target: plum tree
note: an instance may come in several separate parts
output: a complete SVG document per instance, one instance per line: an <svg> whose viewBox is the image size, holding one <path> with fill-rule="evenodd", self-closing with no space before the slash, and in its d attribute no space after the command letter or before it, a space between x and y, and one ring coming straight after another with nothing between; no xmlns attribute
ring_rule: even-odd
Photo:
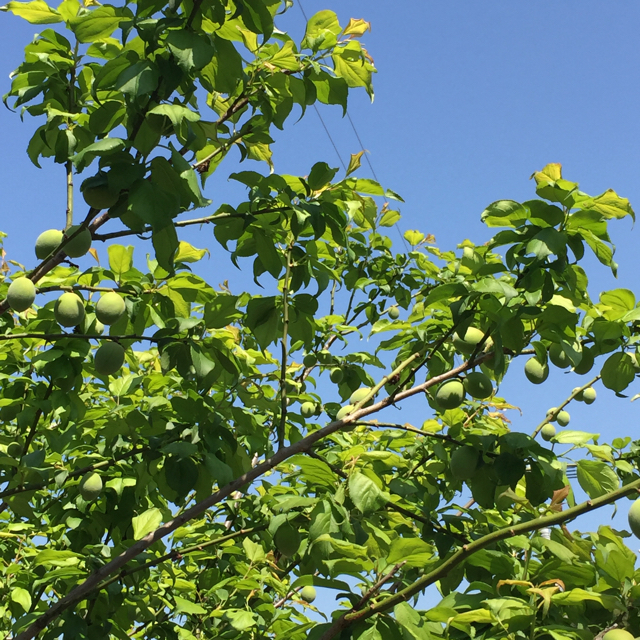
<svg viewBox="0 0 640 640"><path fill-rule="evenodd" d="M638 304L634 292L620 288L596 295L588 289L593 269L618 269L613 260L615 227L635 215L628 201L612 190L591 197L552 163L533 173L531 200L490 202L480 218L495 235L478 245L461 235L459 245L442 250L417 229L404 233L408 251L387 232L399 218L396 192L363 175L357 153L343 172L322 161L281 174L271 151L280 131L320 103L345 108L354 91L372 92L373 58L360 42L370 26L362 18L343 23L330 9L309 17L301 40L281 30L285 0L107 3L9 2L2 10L41 26L12 77L5 101L26 116L39 116L27 149L30 160L47 170L45 160L64 167L57 189L67 194L66 207L48 209L41 228L67 228L63 239L50 230L40 237L35 265L9 260L0 275L0 635L18 640L79 638L332 640L336 638L591 638L622 627L640 636L639 577L626 534L605 522L593 533L573 529L577 517L638 495L638 441L553 428L580 393L615 406L637 386ZM523 366L528 380L549 390L558 408L547 418L541 401L521 419L515 410ZM234 181L233 200L210 188L215 173L217 184ZM629 527L640 534L638 503L632 503ZM548 373L565 352L574 367ZM198 248L185 240L188 227L198 228ZM238 267L248 278L219 283ZM434 601L416 598L435 584ZM73 261L91 249L96 262ZM227 156L254 163L228 167Z"/></svg>

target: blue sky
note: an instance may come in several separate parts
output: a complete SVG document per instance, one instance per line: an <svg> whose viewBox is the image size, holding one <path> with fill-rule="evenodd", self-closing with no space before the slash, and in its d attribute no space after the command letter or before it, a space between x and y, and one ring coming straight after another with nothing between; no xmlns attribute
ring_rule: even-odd
<svg viewBox="0 0 640 640"><path fill-rule="evenodd" d="M440 248L452 248L467 237L480 245L493 235L480 221L480 212L492 201L507 198L525 200L534 197L534 185L529 176L549 162L562 162L566 179L580 182L582 190L594 195L612 187L635 204L640 214L640 126L638 92L640 4L589 0L542 1L534 3L493 0L482 2L365 2L361 0L304 0L303 7L308 17L320 9L335 9L343 25L351 17L369 19L373 28L362 40L376 62L375 99L372 105L364 91L354 93L348 108L380 181L403 196L401 230L417 229L434 235ZM64 224L64 173L62 167L45 161L43 171L32 166L24 150L37 123L2 108L0 114L0 173L3 185L0 230L10 234L5 244L10 259L33 265L33 241L41 230ZM279 173L306 174L314 162L323 160L336 167L339 161L313 109L303 120L278 134L273 156ZM551 405L559 404L582 379L555 371L542 389L528 385L518 366L501 391L525 412L523 418L512 412L517 428L530 432ZM594 405L570 407L573 428L602 432L604 441L623 434L638 437L638 407L598 386L599 399ZM620 267L618 280L593 260L587 263L594 299L600 290L626 286L640 294L636 276L640 271L639 232L628 219L610 225ZM22 60L22 48L39 28L4 13L0 18L0 94L9 90L8 75ZM321 113L344 159L361 149L352 129L338 107L323 107ZM226 181L224 163L218 178L212 180L206 194L217 204L238 198L238 188ZM301 38L305 23L297 5L278 21L278 26ZM200 247L207 241L214 251L219 251L207 229L184 236ZM424 407L415 402L408 406L402 420L423 415ZM220 267L213 258L204 269L217 284ZM603 514L589 523L592 527L607 517ZM634 382L630 395L640 392L640 385ZM371 174L365 162L359 175Z"/></svg>

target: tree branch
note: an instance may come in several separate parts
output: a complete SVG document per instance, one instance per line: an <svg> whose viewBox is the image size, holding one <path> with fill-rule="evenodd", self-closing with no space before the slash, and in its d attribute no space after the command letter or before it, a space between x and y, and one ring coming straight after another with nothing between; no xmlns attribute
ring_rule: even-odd
<svg viewBox="0 0 640 640"><path fill-rule="evenodd" d="M347 627L356 622L367 619L376 614L385 611L410 598L447 575L452 569L461 563L474 553L496 542L524 533L555 525L561 524L574 519L578 516L597 509L614 502L633 493L640 493L640 478L623 487L569 509L557 513L507 527L488 534L464 546L443 562L435 569L404 589L378 603L374 604L359 612L351 610L342 615L318 640L330 640L340 633Z"/></svg>

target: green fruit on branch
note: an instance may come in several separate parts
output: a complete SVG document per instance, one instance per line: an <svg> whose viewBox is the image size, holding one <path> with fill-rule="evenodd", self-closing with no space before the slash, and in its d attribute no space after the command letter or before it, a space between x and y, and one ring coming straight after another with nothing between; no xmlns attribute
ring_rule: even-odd
<svg viewBox="0 0 640 640"><path fill-rule="evenodd" d="M493 387L491 379L486 374L479 372L473 372L468 374L464 380L464 388L469 395L476 399L485 399L489 397L493 394Z"/></svg>
<svg viewBox="0 0 640 640"><path fill-rule="evenodd" d="M86 228L84 228L65 245L63 251L68 257L75 258L84 256L89 250L91 248L92 238L91 232ZM67 237L71 237L80 227L80 225L73 225L66 230L64 235Z"/></svg>
<svg viewBox="0 0 640 640"><path fill-rule="evenodd" d="M342 380L344 375L342 369L336 367L331 370L330 375L330 379L332 383L339 384Z"/></svg>
<svg viewBox="0 0 640 640"><path fill-rule="evenodd" d="M274 536L274 543L279 552L284 556L289 558L295 555L300 546L301 540L299 533L291 524L287 522L278 528Z"/></svg>
<svg viewBox="0 0 640 640"><path fill-rule="evenodd" d="M346 405L340 409L336 415L336 420L341 420L354 411L355 407L352 405L348 404Z"/></svg>
<svg viewBox="0 0 640 640"><path fill-rule="evenodd" d="M581 402L583 401L583 392L581 391L577 393L580 389L581 388L577 387L572 390L572 395L575 394L574 399Z"/></svg>
<svg viewBox="0 0 640 640"><path fill-rule="evenodd" d="M582 398L585 403L589 405L593 403L596 399L596 391L593 387L589 387L582 392Z"/></svg>
<svg viewBox="0 0 640 640"><path fill-rule="evenodd" d="M96 472L90 472L84 476L79 485L79 492L83 499L88 502L92 501L99 497L103 487L102 479Z"/></svg>
<svg viewBox="0 0 640 640"><path fill-rule="evenodd" d="M22 456L24 444L19 442L11 442L7 447L7 455L16 459L20 459Z"/></svg>
<svg viewBox="0 0 640 640"><path fill-rule="evenodd" d="M480 457L480 453L471 446L464 446L457 449L452 453L450 461L450 469L453 476L459 480L466 480L472 478L476 471Z"/></svg>
<svg viewBox="0 0 640 640"><path fill-rule="evenodd" d="M469 355L473 352L477 345L484 338L484 332L477 328L473 327L469 327L463 332L458 332L454 333L452 341L457 351L465 355Z"/></svg>
<svg viewBox="0 0 640 640"><path fill-rule="evenodd" d="M556 431L555 427L551 424L546 423L542 428L540 433L543 440L548 441L552 440L556 436Z"/></svg>
<svg viewBox="0 0 640 640"><path fill-rule="evenodd" d="M305 586L300 592L300 596L302 600L306 601L308 603L312 603L316 598L316 589L312 586Z"/></svg>
<svg viewBox="0 0 640 640"><path fill-rule="evenodd" d="M371 387L363 387L353 392L350 397L349 403L353 405L357 404L363 401L371 392ZM372 397L366 404L365 407L373 402L373 398Z"/></svg>
<svg viewBox="0 0 640 640"><path fill-rule="evenodd" d="M109 188L108 183L108 177L106 173L100 172L98 174L84 180L80 188L86 203L91 207L99 210L108 209L116 204L119 198L119 193Z"/></svg>
<svg viewBox="0 0 640 640"><path fill-rule="evenodd" d="M66 292L61 295L56 302L54 309L54 315L57 322L64 327L75 327L83 322L85 314L85 309L83 299L76 294L71 292Z"/></svg>
<svg viewBox="0 0 640 640"><path fill-rule="evenodd" d="M391 320L395 320L399 318L400 314L399 310L397 306L391 306L388 311L388 315Z"/></svg>
<svg viewBox="0 0 640 640"><path fill-rule="evenodd" d="M558 411L558 407L553 407L549 409L548 409L546 413L546 416L547 420L552 421L550 422L556 421Z"/></svg>
<svg viewBox="0 0 640 640"><path fill-rule="evenodd" d="M21 312L31 307L35 299L36 293L36 289L34 284L29 278L23 277L19 277L12 281L7 292L7 301L12 310L17 312Z"/></svg>
<svg viewBox="0 0 640 640"><path fill-rule="evenodd" d="M316 412L316 407L315 403L309 401L301 404L300 411L301 415L306 418L313 416Z"/></svg>
<svg viewBox="0 0 640 640"><path fill-rule="evenodd" d="M549 370L547 363L542 363L536 358L534 357L529 359L525 365L524 372L528 380L534 384L541 384L548 378Z"/></svg>
<svg viewBox="0 0 640 640"><path fill-rule="evenodd" d="M435 395L436 402L441 408L446 410L450 409L454 409L460 406L464 400L465 396L464 384L459 380L456 379L447 381L440 385Z"/></svg>
<svg viewBox="0 0 640 640"><path fill-rule="evenodd" d="M623 629L613 629L604 634L601 640L635 640L634 636L629 632Z"/></svg>
<svg viewBox="0 0 640 640"><path fill-rule="evenodd" d="M578 365L574 367L574 372L579 375L584 375L588 373L593 368L594 364L594 355L593 350L586 347L582 348L582 357Z"/></svg>
<svg viewBox="0 0 640 640"><path fill-rule="evenodd" d="M638 538L640 538L640 498L637 498L633 503L628 513L628 520L630 528L633 534Z"/></svg>
<svg viewBox="0 0 640 640"><path fill-rule="evenodd" d="M552 344L549 350L549 358L552 363L557 367L564 369L570 367L572 363L560 344Z"/></svg>
<svg viewBox="0 0 640 640"><path fill-rule="evenodd" d="M35 252L36 256L39 260L43 260L48 256L59 246L63 239L63 231L56 229L50 229L40 234L36 240L35 247Z"/></svg>
<svg viewBox="0 0 640 640"><path fill-rule="evenodd" d="M557 414L556 418L556 422L557 422L559 426L564 427L568 425L570 421L570 415L567 411L563 410Z"/></svg>
<svg viewBox="0 0 640 640"><path fill-rule="evenodd" d="M304 356L303 361L303 366L306 368L310 368L316 365L317 360L316 355L312 353L309 353Z"/></svg>
<svg viewBox="0 0 640 640"><path fill-rule="evenodd" d="M97 319L105 325L111 325L121 318L125 311L125 303L123 298L115 292L108 292L101 296L96 305L95 311Z"/></svg>
<svg viewBox="0 0 640 640"><path fill-rule="evenodd" d="M97 350L94 357L94 365L97 372L101 375L112 375L121 369L124 363L125 355L125 349L119 344L113 341L109 341L102 344Z"/></svg>

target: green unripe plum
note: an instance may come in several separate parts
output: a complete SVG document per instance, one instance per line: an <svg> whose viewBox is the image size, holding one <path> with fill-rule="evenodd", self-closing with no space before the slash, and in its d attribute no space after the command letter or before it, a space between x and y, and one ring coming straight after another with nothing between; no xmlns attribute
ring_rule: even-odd
<svg viewBox="0 0 640 640"><path fill-rule="evenodd" d="M628 520L630 528L633 534L638 538L640 538L640 497L633 502L633 503L629 511L628 516Z"/></svg>
<svg viewBox="0 0 640 640"><path fill-rule="evenodd" d="M300 408L300 412L302 416L306 418L314 415L316 411L316 407L315 403L309 401L302 403Z"/></svg>
<svg viewBox="0 0 640 640"><path fill-rule="evenodd" d="M388 315L391 320L395 320L399 318L400 314L400 312L397 306L392 306L388 311Z"/></svg>
<svg viewBox="0 0 640 640"><path fill-rule="evenodd" d="M593 368L594 364L594 355L592 350L586 347L582 349L582 357L578 365L574 367L574 372L579 375L584 375L588 373Z"/></svg>
<svg viewBox="0 0 640 640"><path fill-rule="evenodd" d="M84 256L89 250L91 248L92 238L91 232L85 228L68 243L65 246L63 250L68 257L75 258ZM70 237L79 229L80 225L74 225L65 230L65 236Z"/></svg>
<svg viewBox="0 0 640 640"><path fill-rule="evenodd" d="M54 309L54 315L57 322L64 327L75 327L82 323L85 315L85 310L83 300L76 294L71 292L67 292L62 294L56 302Z"/></svg>
<svg viewBox="0 0 640 640"><path fill-rule="evenodd" d="M479 452L470 446L464 446L457 449L452 453L450 461L450 469L453 476L459 480L466 480L471 478L476 472L480 456Z"/></svg>
<svg viewBox="0 0 640 640"><path fill-rule="evenodd" d="M549 369L546 363L542 363L536 358L534 357L529 359L525 365L524 372L528 380L534 384L541 384L546 380L549 374Z"/></svg>
<svg viewBox="0 0 640 640"><path fill-rule="evenodd" d="M96 305L95 311L97 319L105 325L111 325L121 318L125 311L125 303L123 298L115 292L108 292L101 296Z"/></svg>
<svg viewBox="0 0 640 640"><path fill-rule="evenodd" d="M543 440L547 441L547 442L554 438L556 434L556 430L554 426L550 424L545 424L542 428L540 433Z"/></svg>
<svg viewBox="0 0 640 640"><path fill-rule="evenodd" d="M14 458L18 459L22 457L23 449L24 445L18 442L13 442L8 445L7 450L7 455Z"/></svg>
<svg viewBox="0 0 640 640"><path fill-rule="evenodd" d="M108 187L108 176L105 172L100 172L96 175L88 178L81 184L81 191L86 203L91 207L99 210L108 209L115 205L119 198L119 194Z"/></svg>
<svg viewBox="0 0 640 640"><path fill-rule="evenodd" d="M63 231L56 229L50 229L40 234L36 240L35 249L36 257L41 260L45 259L49 255L59 246L63 238Z"/></svg>
<svg viewBox="0 0 640 640"><path fill-rule="evenodd" d="M363 387L353 392L350 397L349 403L353 405L357 404L363 401L371 392L371 387ZM370 399L367 404L371 404L373 401L373 399Z"/></svg>
<svg viewBox="0 0 640 640"><path fill-rule="evenodd" d="M464 388L471 397L478 399L485 399L491 396L493 392L493 387L491 379L485 374L481 372L472 372L465 377L464 384Z"/></svg>
<svg viewBox="0 0 640 640"><path fill-rule="evenodd" d="M604 634L602 640L635 640L634 636L629 632L623 629L613 629Z"/></svg>
<svg viewBox="0 0 640 640"><path fill-rule="evenodd" d="M555 421L557 417L558 408L557 407L553 407L549 409L548 409L546 413L546 418L550 421Z"/></svg>
<svg viewBox="0 0 640 640"><path fill-rule="evenodd" d="M309 368L315 366L317 362L317 359L314 353L309 353L304 356L303 361L303 365L305 368Z"/></svg>
<svg viewBox="0 0 640 640"><path fill-rule="evenodd" d="M342 369L336 367L331 370L330 375L330 379L332 383L338 384L342 381L343 377L343 373Z"/></svg>
<svg viewBox="0 0 640 640"><path fill-rule="evenodd" d="M464 400L465 396L464 384L459 380L450 380L441 385L436 392L435 397L437 404L443 409L454 409L460 406Z"/></svg>
<svg viewBox="0 0 640 640"><path fill-rule="evenodd" d="M473 352L477 345L484 337L484 332L477 328L473 327L468 327L465 332L457 333L459 332L454 333L452 341L457 350L464 355L469 355Z"/></svg>
<svg viewBox="0 0 640 640"><path fill-rule="evenodd" d="M583 396L583 392L581 392L576 394L574 398L574 399L581 402L584 400ZM572 395L579 391L579 389L581 388L577 387L572 390Z"/></svg>
<svg viewBox="0 0 640 640"><path fill-rule="evenodd" d="M102 479L96 472L90 472L84 476L79 485L79 492L83 499L88 502L92 501L99 497L103 487Z"/></svg>
<svg viewBox="0 0 640 640"><path fill-rule="evenodd" d="M563 410L557 414L556 418L556 422L557 422L559 426L564 427L568 425L570 421L570 415L567 411Z"/></svg>
<svg viewBox="0 0 640 640"><path fill-rule="evenodd" d="M352 413L355 407L352 405L348 404L346 405L340 409L336 415L336 420L341 420L351 413Z"/></svg>
<svg viewBox="0 0 640 640"><path fill-rule="evenodd" d="M97 372L101 375L112 375L121 369L124 363L125 355L125 349L119 344L113 341L109 341L102 344L97 350L94 356L94 365Z"/></svg>
<svg viewBox="0 0 640 640"><path fill-rule="evenodd" d="M31 307L35 299L36 291L35 285L29 278L23 277L19 277L12 281L7 292L7 301L12 310L19 312L24 311Z"/></svg>
<svg viewBox="0 0 640 640"><path fill-rule="evenodd" d="M585 404L592 404L596 399L596 391L593 387L589 387L582 392L582 398Z"/></svg>
<svg viewBox="0 0 640 640"><path fill-rule="evenodd" d="M300 592L300 596L302 600L306 601L308 603L312 603L316 598L316 589L312 586L305 586Z"/></svg>
<svg viewBox="0 0 640 640"><path fill-rule="evenodd" d="M552 363L557 367L564 369L570 367L572 363L560 345L556 344L552 344L549 350L549 358Z"/></svg>
<svg viewBox="0 0 640 640"><path fill-rule="evenodd" d="M274 543L279 552L284 556L289 558L295 555L300 546L301 540L299 533L290 523L286 523L278 528L274 536Z"/></svg>

